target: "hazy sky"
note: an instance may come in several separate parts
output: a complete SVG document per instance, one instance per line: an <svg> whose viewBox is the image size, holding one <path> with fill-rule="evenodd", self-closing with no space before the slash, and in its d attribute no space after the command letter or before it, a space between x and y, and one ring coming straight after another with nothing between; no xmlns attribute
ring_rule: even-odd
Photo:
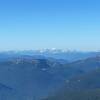
<svg viewBox="0 0 100 100"><path fill-rule="evenodd" d="M100 50L100 0L0 0L0 50L4 50L27 49L51 48L62 48L60 49L66 48L70 49L87 50Z"/></svg>

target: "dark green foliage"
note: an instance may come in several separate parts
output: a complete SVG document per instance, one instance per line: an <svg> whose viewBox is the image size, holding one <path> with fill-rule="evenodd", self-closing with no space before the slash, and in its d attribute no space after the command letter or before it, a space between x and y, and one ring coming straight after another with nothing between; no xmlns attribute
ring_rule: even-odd
<svg viewBox="0 0 100 100"><path fill-rule="evenodd" d="M46 99L43 100L100 100L100 90L98 89L96 90L91 90L77 91L66 91L58 94L54 96L49 97Z"/></svg>
<svg viewBox="0 0 100 100"><path fill-rule="evenodd" d="M72 79L67 80L67 82L66 82L64 87L56 93L51 96L50 96L46 99L43 100L100 100L100 69L99 67L94 70L87 72L89 73L79 75L71 78ZM94 61L93 59L93 61L92 64ZM98 60L97 58L96 60Z"/></svg>

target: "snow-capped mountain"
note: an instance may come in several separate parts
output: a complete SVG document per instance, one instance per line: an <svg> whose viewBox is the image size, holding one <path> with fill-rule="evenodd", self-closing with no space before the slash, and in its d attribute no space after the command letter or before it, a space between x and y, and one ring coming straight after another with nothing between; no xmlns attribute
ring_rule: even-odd
<svg viewBox="0 0 100 100"><path fill-rule="evenodd" d="M13 51L1 52L0 54L0 58L10 57L14 56L12 57L17 56L21 55L20 56L26 55L35 57L41 59L39 58L43 59L41 58L47 58L62 59L70 62L75 61L82 59L85 59L89 57L95 57L100 55L100 52L86 52L76 51L72 51L65 49L59 49L53 48L51 49L45 49L35 50L31 50L17 51Z"/></svg>

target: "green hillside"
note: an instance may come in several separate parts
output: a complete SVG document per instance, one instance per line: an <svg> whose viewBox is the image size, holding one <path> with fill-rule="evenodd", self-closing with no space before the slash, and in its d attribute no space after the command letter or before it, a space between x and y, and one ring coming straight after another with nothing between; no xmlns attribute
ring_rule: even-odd
<svg viewBox="0 0 100 100"><path fill-rule="evenodd" d="M50 96L46 99L43 100L100 100L100 69L97 69L94 71L84 75L78 76L69 80L68 81L63 88L56 93L52 96Z"/></svg>
<svg viewBox="0 0 100 100"><path fill-rule="evenodd" d="M91 90L77 91L72 91L74 92L69 91L63 92L54 96L49 97L46 99L43 100L100 100L100 89L96 89L98 90Z"/></svg>

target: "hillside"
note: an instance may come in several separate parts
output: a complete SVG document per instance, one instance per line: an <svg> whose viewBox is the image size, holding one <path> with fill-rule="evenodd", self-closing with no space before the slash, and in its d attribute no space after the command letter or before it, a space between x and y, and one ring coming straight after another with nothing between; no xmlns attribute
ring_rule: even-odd
<svg viewBox="0 0 100 100"><path fill-rule="evenodd" d="M86 90L82 91L84 90L80 91L68 91L60 93L54 96L49 97L46 99L41 99L44 100L100 100L100 89L95 89L97 90Z"/></svg>
<svg viewBox="0 0 100 100"><path fill-rule="evenodd" d="M14 100L27 100L27 98L38 100L44 97L47 97L49 93L50 94L54 94L57 91L64 86L66 86L63 88L70 89L68 88L75 90L78 84L82 89L83 85L83 79L81 84L79 85L77 82L78 79L76 78L84 77L86 76L93 71L98 69L99 67L100 69L100 57L94 57L82 60L80 60L70 63L63 63L57 59L51 58L42 58L40 59L35 57L35 58L31 56L18 56L16 57L12 57L9 59L4 60L0 61L0 83L4 84L7 86L11 87L15 93L15 96ZM100 86L96 84L97 88Z"/></svg>
<svg viewBox="0 0 100 100"><path fill-rule="evenodd" d="M84 75L78 76L67 81L64 87L57 93L56 92L54 96L54 93L53 96L49 97L46 99L43 100L100 100L100 76L99 78L100 74L100 68L98 69L95 70L95 71L88 73Z"/></svg>

